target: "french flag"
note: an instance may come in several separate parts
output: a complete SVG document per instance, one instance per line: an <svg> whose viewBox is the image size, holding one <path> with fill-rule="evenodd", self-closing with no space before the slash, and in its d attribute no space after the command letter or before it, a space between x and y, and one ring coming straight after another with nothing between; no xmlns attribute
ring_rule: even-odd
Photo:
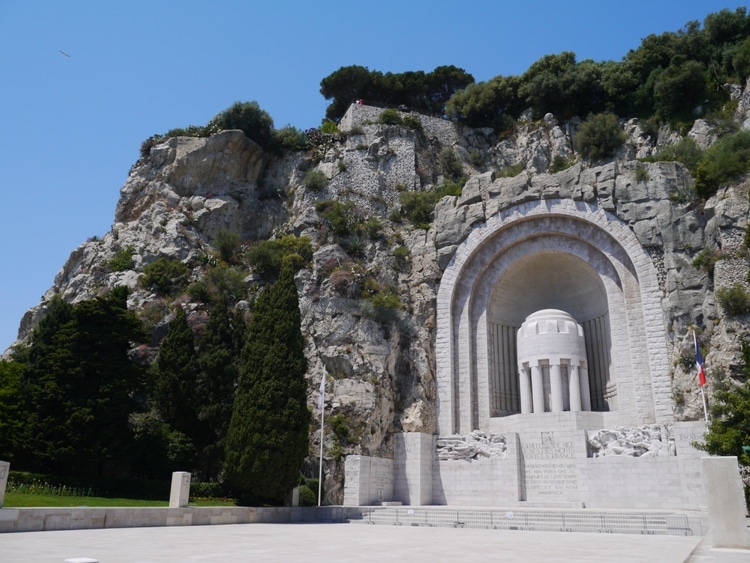
<svg viewBox="0 0 750 563"><path fill-rule="evenodd" d="M704 368L701 354L697 339L696 333L694 332L695 355L696 357L696 366L698 370L699 379L699 383L701 387L706 386L706 376Z"/></svg>

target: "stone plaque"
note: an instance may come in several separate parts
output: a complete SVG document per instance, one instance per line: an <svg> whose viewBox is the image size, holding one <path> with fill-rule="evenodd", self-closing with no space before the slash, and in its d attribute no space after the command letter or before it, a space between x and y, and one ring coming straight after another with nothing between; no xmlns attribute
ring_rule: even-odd
<svg viewBox="0 0 750 563"><path fill-rule="evenodd" d="M563 501L574 496L577 489L577 469L575 461L575 450L573 442L555 442L553 432L543 432L540 442L522 444L522 451L524 460L523 483L527 500L536 500Z"/></svg>

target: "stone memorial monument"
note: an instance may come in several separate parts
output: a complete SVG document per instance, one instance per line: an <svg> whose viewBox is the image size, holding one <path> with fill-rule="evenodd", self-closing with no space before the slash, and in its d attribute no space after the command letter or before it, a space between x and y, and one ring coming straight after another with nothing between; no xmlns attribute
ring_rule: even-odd
<svg viewBox="0 0 750 563"><path fill-rule="evenodd" d="M438 416L436 435L404 433L395 438L393 461L351 456L346 461L345 504L379 504L385 500L414 505L443 505L706 510L700 453L691 445L705 433L705 422L675 422L673 418L667 332L660 302L662 296L654 263L627 224L595 204L563 199L526 202L497 213L480 228L474 229L457 249L442 278L437 299L436 387Z"/></svg>

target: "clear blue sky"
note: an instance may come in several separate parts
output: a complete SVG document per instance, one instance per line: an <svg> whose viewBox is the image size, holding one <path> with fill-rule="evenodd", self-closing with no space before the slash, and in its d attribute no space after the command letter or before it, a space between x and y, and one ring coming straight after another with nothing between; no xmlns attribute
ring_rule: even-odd
<svg viewBox="0 0 750 563"><path fill-rule="evenodd" d="M0 193L0 352L15 340L20 319L27 309L37 304L72 251L89 237L104 235L111 227L120 189L145 137L177 127L204 123L234 102L256 100L272 117L277 127L290 124L302 129L319 125L327 103L319 93L320 80L342 66L355 64L382 71L431 70L440 65L457 65L483 81L497 75L517 75L543 55L574 50L578 59L619 60L649 34L677 30L690 20L703 20L707 14L743 5L725 0L540 1L464 0L383 0L372 2L311 0L237 1L156 0L86 1L0 0Z"/></svg>

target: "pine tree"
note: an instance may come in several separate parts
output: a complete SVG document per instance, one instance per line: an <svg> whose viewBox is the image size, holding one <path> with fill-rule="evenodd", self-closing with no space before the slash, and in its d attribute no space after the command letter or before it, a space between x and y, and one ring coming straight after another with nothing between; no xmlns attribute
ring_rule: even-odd
<svg viewBox="0 0 750 563"><path fill-rule="evenodd" d="M294 281L292 264L285 260L277 283L262 292L257 300L247 333L246 342L242 352L239 382L227 437L225 468L225 481L249 500L280 503L298 482L303 461L308 452L308 434L310 415L306 402L306 385L304 377L307 366L305 357L297 290Z"/></svg>

